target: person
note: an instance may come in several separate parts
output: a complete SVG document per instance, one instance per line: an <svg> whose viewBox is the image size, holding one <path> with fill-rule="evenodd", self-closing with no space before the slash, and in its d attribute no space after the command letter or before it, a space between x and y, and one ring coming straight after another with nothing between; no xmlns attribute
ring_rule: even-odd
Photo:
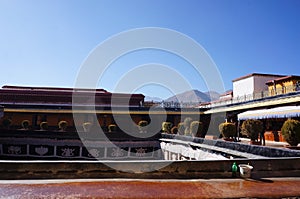
<svg viewBox="0 0 300 199"><path fill-rule="evenodd" d="M264 135L266 128L265 122L263 122L263 127L261 132L260 133L260 145L261 143L264 147L265 145L265 136Z"/></svg>

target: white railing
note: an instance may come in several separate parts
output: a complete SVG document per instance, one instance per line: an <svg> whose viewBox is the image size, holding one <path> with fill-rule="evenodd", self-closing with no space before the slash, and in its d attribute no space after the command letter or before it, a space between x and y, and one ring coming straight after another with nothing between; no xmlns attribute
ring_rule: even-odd
<svg viewBox="0 0 300 199"><path fill-rule="evenodd" d="M201 102L178 102L170 101L172 102L167 101L155 102L144 102L147 104L154 106L165 108L195 108L193 107L202 108L212 108L220 106L224 106L234 104L246 102L256 100L267 98L273 96L283 95L291 93L299 92L300 94L300 85L294 85L292 86L288 86L281 89L277 89L276 92L274 91L269 92L269 91L256 92L251 94L235 97L229 97L226 99L222 99L215 101L205 103L201 104Z"/></svg>
<svg viewBox="0 0 300 199"><path fill-rule="evenodd" d="M246 102L255 100L264 99L273 96L284 95L297 92L300 93L300 86L294 85L293 86L283 87L282 89L278 89L275 91L270 91L272 92L267 91L257 92L250 94L236 97L223 100L214 101L209 104L201 105L200 104L200 108L212 108L234 104Z"/></svg>

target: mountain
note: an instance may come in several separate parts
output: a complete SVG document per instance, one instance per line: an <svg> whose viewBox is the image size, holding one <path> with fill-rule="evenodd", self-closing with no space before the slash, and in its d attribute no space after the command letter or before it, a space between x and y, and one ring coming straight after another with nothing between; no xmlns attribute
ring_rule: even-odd
<svg viewBox="0 0 300 199"><path fill-rule="evenodd" d="M219 99L219 95L220 96L217 92L212 91L208 92L202 92L198 90L190 90L192 91L187 91L173 96L165 100L167 102L191 102L196 103L213 101Z"/></svg>
<svg viewBox="0 0 300 199"><path fill-rule="evenodd" d="M220 98L220 94L217 92L213 91L209 91L204 93L209 96L210 100L210 101L214 101L219 99Z"/></svg>

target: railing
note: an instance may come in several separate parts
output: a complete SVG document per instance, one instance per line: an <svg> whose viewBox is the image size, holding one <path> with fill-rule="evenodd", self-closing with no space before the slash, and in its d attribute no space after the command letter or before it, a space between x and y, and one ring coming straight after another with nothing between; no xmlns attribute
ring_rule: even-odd
<svg viewBox="0 0 300 199"><path fill-rule="evenodd" d="M225 100L214 101L202 108L211 108L221 106L234 104L241 103L249 101L257 100L266 98L270 96L268 91L262 91L264 92L259 92L246 95L236 97Z"/></svg>
<svg viewBox="0 0 300 199"><path fill-rule="evenodd" d="M200 105L200 108L214 108L216 107L229 105L247 102L256 100L265 99L272 97L281 96L300 93L300 86L296 85L292 85L294 86L288 86L281 88L283 89L272 90L271 92L267 91L257 92L251 94L240 96L222 100L214 101L208 104L202 105Z"/></svg>
<svg viewBox="0 0 300 199"><path fill-rule="evenodd" d="M165 108L193 108L199 105L200 102L182 102L170 101L166 101L156 102L146 101L144 104L145 107L152 107L150 106Z"/></svg>
<svg viewBox="0 0 300 199"><path fill-rule="evenodd" d="M268 91L255 92L251 94L235 97L229 97L224 99L220 99L216 101L201 103L200 101L198 102L179 102L171 101L151 102L147 102L147 101L143 104L146 106L155 106L165 108L195 108L193 107L202 108L212 108L220 106L224 106L234 104L257 100L268 98L274 96L283 95L287 95L293 93L299 92L300 94L300 85L292 85L294 86L289 86L283 87L280 89L274 90L270 92Z"/></svg>

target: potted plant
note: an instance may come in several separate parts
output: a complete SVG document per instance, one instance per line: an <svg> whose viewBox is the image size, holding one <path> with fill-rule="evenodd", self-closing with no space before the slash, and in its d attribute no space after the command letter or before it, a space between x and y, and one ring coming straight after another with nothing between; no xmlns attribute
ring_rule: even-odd
<svg viewBox="0 0 300 199"><path fill-rule="evenodd" d="M92 125L92 123L90 122L84 122L82 126L85 133L86 132L90 132Z"/></svg>
<svg viewBox="0 0 300 199"><path fill-rule="evenodd" d="M178 128L178 132L176 132L180 135L184 135L185 131L184 123L182 122L180 122L177 127Z"/></svg>
<svg viewBox="0 0 300 199"><path fill-rule="evenodd" d="M171 133L172 134L177 134L178 132L178 127L174 126L173 128L172 126Z"/></svg>
<svg viewBox="0 0 300 199"><path fill-rule="evenodd" d="M5 118L4 118L2 122L3 127L7 129L9 129L9 127L10 127L12 122L11 119Z"/></svg>
<svg viewBox="0 0 300 199"><path fill-rule="evenodd" d="M22 130L28 130L29 128L30 123L29 120L23 120L21 124L22 128Z"/></svg>
<svg viewBox="0 0 300 199"><path fill-rule="evenodd" d="M183 123L185 128L184 135L189 136L191 136L190 127L192 120L192 118L189 117L185 118L185 119Z"/></svg>
<svg viewBox="0 0 300 199"><path fill-rule="evenodd" d="M170 122L163 122L162 125L162 132L167 133L171 133L172 123Z"/></svg>
<svg viewBox="0 0 300 199"><path fill-rule="evenodd" d="M224 140L229 141L233 141L236 134L236 127L234 123L226 122L225 123L221 123L219 126L219 130Z"/></svg>
<svg viewBox="0 0 300 199"><path fill-rule="evenodd" d="M41 122L40 125L40 130L46 131L47 129L48 131L48 123L46 122Z"/></svg>
<svg viewBox="0 0 300 199"><path fill-rule="evenodd" d="M195 137L203 137L202 133L203 127L203 126L202 122L198 121L192 121L190 125L190 134Z"/></svg>
<svg viewBox="0 0 300 199"><path fill-rule="evenodd" d="M63 121L61 121L58 123L59 131L66 131L68 125L67 121L61 120Z"/></svg>
<svg viewBox="0 0 300 199"><path fill-rule="evenodd" d="M114 124L110 124L108 127L109 132L116 132L117 130L117 126Z"/></svg>
<svg viewBox="0 0 300 199"><path fill-rule="evenodd" d="M296 148L296 147L300 141L300 122L297 120L291 119L289 119L285 121L281 129L281 132L283 136L286 141L287 142L293 147L291 148Z"/></svg>
<svg viewBox="0 0 300 199"><path fill-rule="evenodd" d="M260 120L252 119L248 119L243 122L241 128L241 132L244 136L245 135L250 138L251 142L250 143L252 144L259 145L262 143L258 142L258 137L260 133L263 129L263 124Z"/></svg>
<svg viewBox="0 0 300 199"><path fill-rule="evenodd" d="M141 133L147 133L147 131L148 121L144 120L140 120L142 121L139 121L138 126L140 134Z"/></svg>

